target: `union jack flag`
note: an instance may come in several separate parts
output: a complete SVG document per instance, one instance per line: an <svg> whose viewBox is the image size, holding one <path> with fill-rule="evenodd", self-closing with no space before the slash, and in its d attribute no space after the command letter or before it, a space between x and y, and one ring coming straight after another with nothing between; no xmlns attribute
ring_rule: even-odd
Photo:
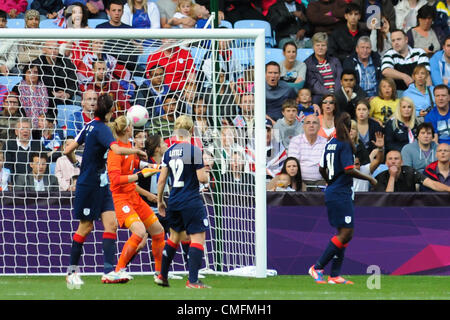
<svg viewBox="0 0 450 320"><path fill-rule="evenodd" d="M64 15L64 12L65 8L63 7L62 9L58 11L57 16L53 21L58 27L63 28L67 28L67 23L66 19Z"/></svg>

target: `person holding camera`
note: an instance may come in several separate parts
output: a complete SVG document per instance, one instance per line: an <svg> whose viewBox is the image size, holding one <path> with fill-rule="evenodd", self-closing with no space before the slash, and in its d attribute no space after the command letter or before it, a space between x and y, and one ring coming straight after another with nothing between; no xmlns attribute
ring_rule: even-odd
<svg viewBox="0 0 450 320"><path fill-rule="evenodd" d="M408 38L408 44L412 47L418 48L422 48L426 53L428 57L431 57L435 52L440 50L441 46L438 37L436 33L432 28L433 21L436 19L437 12L435 7L427 5L425 5L418 10L417 17L417 26L408 30L407 34Z"/></svg>
<svg viewBox="0 0 450 320"><path fill-rule="evenodd" d="M408 89L403 92L403 96L409 97L414 101L416 108L416 118L425 117L426 114L431 111L434 105L434 86L427 86L427 79L429 79L430 73L427 68L423 65L417 65L414 69L412 76L413 82L409 85Z"/></svg>

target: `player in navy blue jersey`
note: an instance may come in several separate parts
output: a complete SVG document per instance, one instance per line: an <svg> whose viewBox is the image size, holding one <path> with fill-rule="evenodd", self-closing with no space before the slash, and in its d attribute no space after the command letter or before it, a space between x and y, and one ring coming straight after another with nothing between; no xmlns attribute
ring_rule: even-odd
<svg viewBox="0 0 450 320"><path fill-rule="evenodd" d="M333 227L337 228L337 234L332 237L327 247L314 266L310 266L309 273L317 283L327 283L324 279L323 272L324 267L333 259L330 276L328 278L328 283L333 284L354 284L339 275L344 257L345 250L353 235L354 219L353 194L353 177L368 180L372 185L376 185L377 181L370 176L364 174L354 168L354 158L355 148L350 137L351 121L350 115L344 111L335 121L336 135L326 145L321 161L319 171L327 183L327 187L325 191L325 202L327 209L329 222Z"/></svg>
<svg viewBox="0 0 450 320"><path fill-rule="evenodd" d="M69 288L79 288L83 283L77 272L77 268L82 251L83 244L87 236L93 229L95 220L101 218L104 228L102 245L104 257L104 274L102 278L102 283L115 283L128 281L131 277L124 272L118 273L114 272L114 260L116 245L116 237L117 223L112 196L110 191L106 167L107 151L111 150L118 154L136 154L146 158L146 153L138 149L120 147L107 124L113 113L113 100L109 95L104 94L99 96L93 120L85 125L72 143L66 147L64 153L75 166L80 166L75 157L75 151L81 143L85 145L80 172L76 186L74 205L74 217L80 220L79 225L73 237L69 266L66 281Z"/></svg>
<svg viewBox="0 0 450 320"><path fill-rule="evenodd" d="M170 235L164 248L161 272L156 279L157 284L163 286L169 286L168 279L169 268L181 240L185 238L186 234L190 236L191 242L188 253L188 261L189 277L185 287L202 289L210 287L198 280L198 272L201 266L203 257L206 232L209 228L209 224L202 197L199 190L199 183L206 184L209 180L209 173L203 163L202 151L190 143L194 125L191 117L183 115L175 120L174 133L178 140L164 154L161 165L161 171L158 183L158 211L161 216L166 216L170 231ZM167 204L167 206L163 198L164 187L169 177L171 182L171 188Z"/></svg>

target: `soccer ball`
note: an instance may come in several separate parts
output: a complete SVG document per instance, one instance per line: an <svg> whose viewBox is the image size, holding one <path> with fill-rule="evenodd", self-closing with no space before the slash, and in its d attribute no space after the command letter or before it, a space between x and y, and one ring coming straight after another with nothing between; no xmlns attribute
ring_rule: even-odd
<svg viewBox="0 0 450 320"><path fill-rule="evenodd" d="M140 105L134 105L128 109L126 115L129 120L130 120L134 127L143 127L147 122L149 118L149 116L148 112L146 108Z"/></svg>

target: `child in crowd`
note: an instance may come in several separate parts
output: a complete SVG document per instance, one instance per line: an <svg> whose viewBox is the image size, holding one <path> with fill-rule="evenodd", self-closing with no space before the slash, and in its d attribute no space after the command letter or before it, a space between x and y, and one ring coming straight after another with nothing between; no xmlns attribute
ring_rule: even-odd
<svg viewBox="0 0 450 320"><path fill-rule="evenodd" d="M195 27L200 29L204 28L208 20L211 15L209 11L205 6L197 4L193 4L193 13L194 17L197 21ZM211 25L209 25L208 28L211 28Z"/></svg>
<svg viewBox="0 0 450 320"><path fill-rule="evenodd" d="M290 176L286 173L282 173L278 175L277 184L275 191L296 191L289 185L291 184L291 180Z"/></svg>
<svg viewBox="0 0 450 320"><path fill-rule="evenodd" d="M10 190L11 184L11 175L10 170L4 167L4 156L3 152L0 151L0 192Z"/></svg>
<svg viewBox="0 0 450 320"><path fill-rule="evenodd" d="M310 89L306 88L303 88L298 91L297 99L296 97L296 102L298 105L298 120L303 123L304 118L309 115L312 114L316 113L317 116L320 113L316 110L321 109L316 105L312 104L312 97Z"/></svg>
<svg viewBox="0 0 450 320"><path fill-rule="evenodd" d="M380 82L379 87L379 91L378 96L374 97L370 102L370 116L377 120L383 125L392 117L396 109L399 102L397 95L396 86L394 80L390 78L383 78Z"/></svg>
<svg viewBox="0 0 450 320"><path fill-rule="evenodd" d="M291 138L298 135L303 132L303 124L297 120L297 106L296 101L292 99L288 99L283 103L282 108L282 113L283 117L276 122L274 126L274 134L278 136L284 147L288 149Z"/></svg>
<svg viewBox="0 0 450 320"><path fill-rule="evenodd" d="M172 18L168 20L168 24L172 25L173 28L187 28L190 26L183 25L180 20L184 18L189 17L195 18L194 15L194 3L190 0L179 0L177 5L175 14Z"/></svg>

